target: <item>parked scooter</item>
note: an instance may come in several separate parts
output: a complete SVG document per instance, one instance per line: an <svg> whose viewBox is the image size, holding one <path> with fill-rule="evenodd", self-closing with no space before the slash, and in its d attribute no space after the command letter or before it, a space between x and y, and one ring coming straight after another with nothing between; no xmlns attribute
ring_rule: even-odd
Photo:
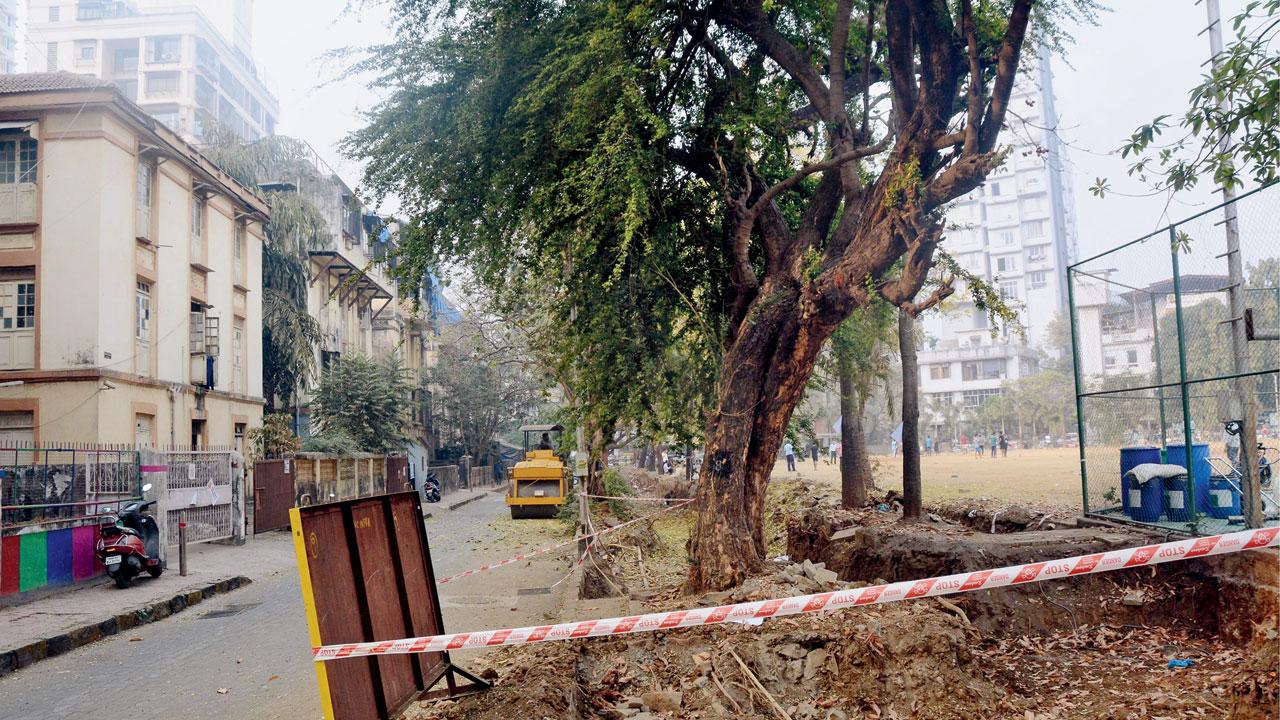
<svg viewBox="0 0 1280 720"><path fill-rule="evenodd" d="M110 576L119 588L128 588L132 579L145 571L154 578L160 576L164 569L164 563L159 556L160 546L158 525L152 516L143 512L156 504L154 500L146 503L131 502L124 505L117 516L108 514L103 517L96 549ZM152 487L148 484L142 488L145 493Z"/></svg>
<svg viewBox="0 0 1280 720"><path fill-rule="evenodd" d="M423 499L428 503L436 503L440 501L441 497L441 488L439 480L434 472L428 472L423 488Z"/></svg>

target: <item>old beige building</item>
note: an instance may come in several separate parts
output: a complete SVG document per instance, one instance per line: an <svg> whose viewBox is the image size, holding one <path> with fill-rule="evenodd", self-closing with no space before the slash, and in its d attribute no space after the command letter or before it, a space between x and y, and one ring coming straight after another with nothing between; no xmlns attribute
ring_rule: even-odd
<svg viewBox="0 0 1280 720"><path fill-rule="evenodd" d="M107 83L67 72L0 76L0 442L88 442L199 446L240 444L247 429L260 423L262 411L261 344L261 250L267 205Z"/></svg>

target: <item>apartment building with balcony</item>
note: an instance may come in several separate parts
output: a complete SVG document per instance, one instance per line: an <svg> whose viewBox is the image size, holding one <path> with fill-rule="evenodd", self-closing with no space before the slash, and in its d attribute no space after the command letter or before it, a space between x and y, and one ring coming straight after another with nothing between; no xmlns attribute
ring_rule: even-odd
<svg viewBox="0 0 1280 720"><path fill-rule="evenodd" d="M31 0L28 19L28 67L35 71L65 71L95 76L115 83L127 97L190 142L200 144L215 123L250 141L273 134L280 105L263 80L250 51L252 1L244 0Z"/></svg>
<svg viewBox="0 0 1280 720"><path fill-rule="evenodd" d="M0 72L7 73L17 73L18 24L17 19L17 0L0 0Z"/></svg>
<svg viewBox="0 0 1280 720"><path fill-rule="evenodd" d="M113 83L69 73L0 75L0 440L32 442L89 442L152 445L234 445L261 420L261 253L267 204L203 157L197 149L132 102Z"/></svg>
<svg viewBox="0 0 1280 720"><path fill-rule="evenodd" d="M927 398L948 398L971 409L984 398L1000 394L1000 383L1037 371L1035 348L1042 346L1050 322L1067 308L1066 268L1076 255L1074 198L1062 141L1054 131L1058 125L1049 52L1042 47L1034 61L1034 68L1020 81L1010 101L1010 117L1000 143L1009 150L1005 163L992 172L983 186L953 204L947 215L949 226L942 247L967 270L992 285L1018 313L1025 339L1014 329L1000 329L993 338L986 311L976 306L961 283L941 312L927 313L922 320L926 339L919 354L922 394Z"/></svg>

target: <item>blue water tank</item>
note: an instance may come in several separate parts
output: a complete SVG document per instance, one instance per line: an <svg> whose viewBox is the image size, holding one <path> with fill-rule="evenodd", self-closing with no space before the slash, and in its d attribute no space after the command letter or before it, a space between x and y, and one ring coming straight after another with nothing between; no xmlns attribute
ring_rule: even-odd
<svg viewBox="0 0 1280 720"><path fill-rule="evenodd" d="M1195 504L1197 513L1205 514L1210 505L1209 486L1209 480L1211 473L1211 467L1208 461L1209 453L1209 445L1202 443L1192 444L1192 464L1189 472L1193 478L1195 493ZM1166 456L1168 463L1187 467L1186 456L1186 446L1180 443L1167 445ZM1179 521L1192 519L1184 515L1175 520Z"/></svg>
<svg viewBox="0 0 1280 720"><path fill-rule="evenodd" d="M1136 521L1145 522L1155 522L1159 520L1163 509L1164 497L1164 487L1162 478L1153 478L1145 483L1133 483L1129 490L1129 517Z"/></svg>
<svg viewBox="0 0 1280 720"><path fill-rule="evenodd" d="M1223 519L1241 515L1241 493L1227 478L1219 476L1211 476L1208 489L1209 501L1206 510L1211 517Z"/></svg>
<svg viewBox="0 0 1280 720"><path fill-rule="evenodd" d="M1138 465L1148 463L1160 463L1160 448L1151 446L1121 447L1120 456L1121 490L1122 508L1125 515L1132 517L1130 507L1130 485L1127 475L1132 468Z"/></svg>

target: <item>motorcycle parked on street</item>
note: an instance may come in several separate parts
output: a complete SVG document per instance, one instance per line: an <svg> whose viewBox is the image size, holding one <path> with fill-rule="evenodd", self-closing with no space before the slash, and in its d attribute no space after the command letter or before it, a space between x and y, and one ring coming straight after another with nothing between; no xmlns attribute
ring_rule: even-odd
<svg viewBox="0 0 1280 720"><path fill-rule="evenodd" d="M154 578L161 576L165 566L160 557L159 529L155 519L143 511L155 505L155 501L135 502L126 503L120 510L119 515L105 515L100 526L100 536L96 545L98 556L106 567L108 574L119 588L127 588L133 579L145 571ZM151 486L145 485L143 491L149 490Z"/></svg>
<svg viewBox="0 0 1280 720"><path fill-rule="evenodd" d="M439 480L434 472L428 472L423 488L423 499L428 503L436 503L440 501L441 497L441 488Z"/></svg>

